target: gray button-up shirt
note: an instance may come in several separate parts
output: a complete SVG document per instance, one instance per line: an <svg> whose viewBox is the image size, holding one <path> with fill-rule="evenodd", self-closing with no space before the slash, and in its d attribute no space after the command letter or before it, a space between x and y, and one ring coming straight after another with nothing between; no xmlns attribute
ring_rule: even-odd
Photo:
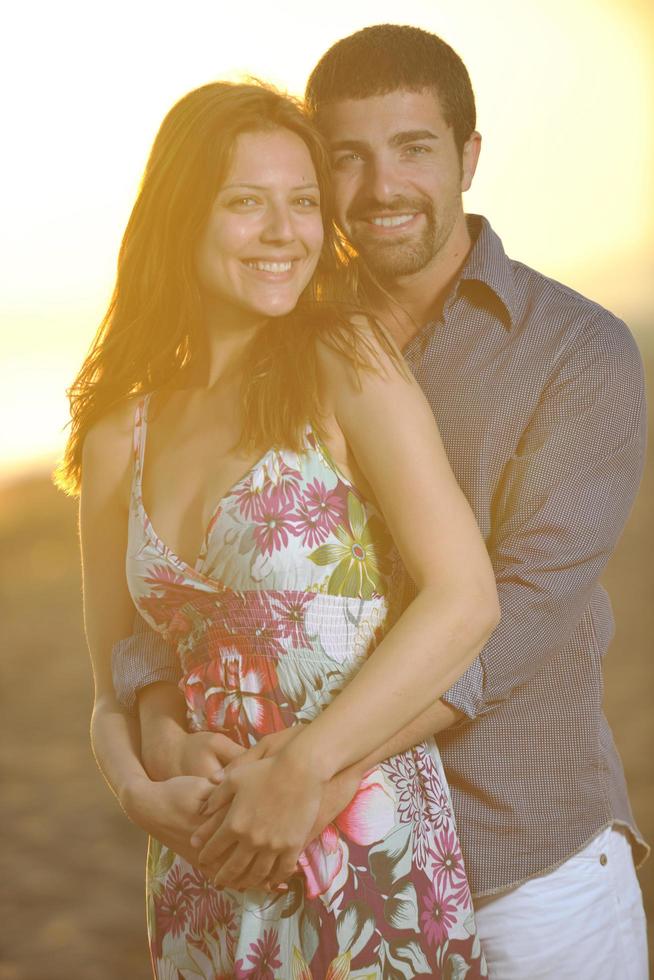
<svg viewBox="0 0 654 980"><path fill-rule="evenodd" d="M411 342L404 353L434 412L453 469L473 508L492 558L503 617L480 656L444 697L467 717L438 738L453 798L460 839L473 893L478 896L503 890L560 864L603 828L616 822L629 828L638 860L647 854L630 809L622 767L602 707L601 659L614 633L610 601L598 579L615 546L636 494L644 460L646 420L642 363L628 327L603 308L507 256L498 237L484 218L468 217L474 245L437 322L428 324ZM157 679L177 680L180 670L156 633L140 632L115 647L115 676L119 697L133 705L136 690Z"/></svg>

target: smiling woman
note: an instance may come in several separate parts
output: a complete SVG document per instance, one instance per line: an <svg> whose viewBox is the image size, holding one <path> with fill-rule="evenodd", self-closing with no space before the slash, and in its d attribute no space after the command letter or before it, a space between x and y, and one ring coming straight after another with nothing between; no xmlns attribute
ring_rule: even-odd
<svg viewBox="0 0 654 980"><path fill-rule="evenodd" d="M381 766L370 765L370 755L431 704L465 670L497 620L493 574L481 535L447 461L430 408L382 326L355 304L354 268L333 224L327 153L296 103L265 87L216 83L191 92L170 111L157 136L122 244L113 301L71 392L73 429L59 479L65 490L79 490L85 622L95 681L92 741L98 762L128 815L151 835L147 888L152 961L156 977L253 977L281 967L284 975L339 977L409 958L419 972L436 977L452 972L438 944L447 939L450 960L464 965L469 978L486 975L440 757L432 737ZM151 781L138 756L138 730L113 688L125 686L119 663L112 677L112 648L132 630L135 611L173 650L183 681L168 700L166 719L174 723L185 710L191 733L185 774ZM234 758L245 750L213 847L221 852L207 864L201 861L196 838L216 767L205 747L218 736ZM454 856L452 874L433 891L426 855L445 844ZM404 565L418 587L408 605ZM392 882L398 908L389 910L386 900Z"/></svg>

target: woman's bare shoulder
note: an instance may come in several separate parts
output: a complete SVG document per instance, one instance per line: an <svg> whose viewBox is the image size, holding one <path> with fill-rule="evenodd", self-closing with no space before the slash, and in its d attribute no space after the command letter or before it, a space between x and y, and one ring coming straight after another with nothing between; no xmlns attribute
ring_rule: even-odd
<svg viewBox="0 0 654 980"><path fill-rule="evenodd" d="M322 333L317 342L317 358L321 388L330 394L346 391L359 393L369 386L400 384L401 388L412 380L401 353L390 334L374 318L363 313L352 313L347 323L340 322Z"/></svg>
<svg viewBox="0 0 654 980"><path fill-rule="evenodd" d="M83 471L111 484L122 483L131 471L132 450L135 415L141 396L134 396L125 399L112 408L91 426L84 440L83 455Z"/></svg>

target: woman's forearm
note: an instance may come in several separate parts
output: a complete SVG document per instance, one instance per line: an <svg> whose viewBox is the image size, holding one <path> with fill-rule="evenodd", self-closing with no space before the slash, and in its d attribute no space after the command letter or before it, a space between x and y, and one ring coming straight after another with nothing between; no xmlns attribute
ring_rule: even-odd
<svg viewBox="0 0 654 980"><path fill-rule="evenodd" d="M361 776L385 760L408 750L441 732L462 720L466 716L443 700L438 699L413 720L351 767L356 769Z"/></svg>
<svg viewBox="0 0 654 980"><path fill-rule="evenodd" d="M412 738L417 729L411 724L424 715L464 671L484 645L497 622L497 604L493 597L481 595L476 603L461 600L460 596L448 597L425 588L417 596L353 679L334 700L282 753L289 765L318 771L326 781L347 767L380 757L380 748L385 754L387 745L396 746L388 755L407 747L397 735L407 728L404 737ZM429 723L428 714L421 721Z"/></svg>

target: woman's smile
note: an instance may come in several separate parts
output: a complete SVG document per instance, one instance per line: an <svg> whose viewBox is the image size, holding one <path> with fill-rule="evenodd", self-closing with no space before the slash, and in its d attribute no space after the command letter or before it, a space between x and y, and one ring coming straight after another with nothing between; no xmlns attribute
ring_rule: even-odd
<svg viewBox="0 0 654 980"><path fill-rule="evenodd" d="M242 316L255 318L280 316L292 311L314 273L323 244L323 228L316 172L307 146L299 136L286 129L278 128L270 131L246 132L237 137L231 169L218 193L203 233L196 255L197 270L202 290L210 308L220 312L236 308Z"/></svg>

